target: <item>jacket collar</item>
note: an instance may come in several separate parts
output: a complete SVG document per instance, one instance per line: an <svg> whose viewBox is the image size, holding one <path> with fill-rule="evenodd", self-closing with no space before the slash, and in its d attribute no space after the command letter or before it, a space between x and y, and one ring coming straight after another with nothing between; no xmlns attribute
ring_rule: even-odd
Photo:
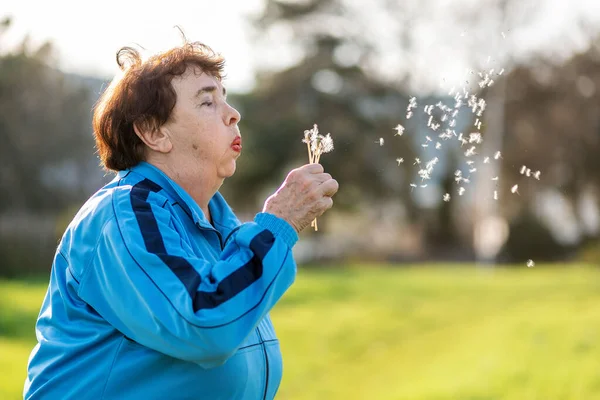
<svg viewBox="0 0 600 400"><path fill-rule="evenodd" d="M241 224L221 194L217 191L209 202L209 208L212 218L214 226L210 223L199 206L183 188L170 178L161 170L151 164L143 161L128 170L122 172L132 171L150 180L158 185L173 199L183 208L198 226L209 229L217 229L223 236L228 236L231 231Z"/></svg>

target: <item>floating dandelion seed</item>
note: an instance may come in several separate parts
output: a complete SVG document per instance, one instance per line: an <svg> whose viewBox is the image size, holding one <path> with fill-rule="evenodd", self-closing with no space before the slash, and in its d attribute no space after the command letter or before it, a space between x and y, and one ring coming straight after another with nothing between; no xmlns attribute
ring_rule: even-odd
<svg viewBox="0 0 600 400"><path fill-rule="evenodd" d="M421 188L425 188L429 185L425 184L420 185Z"/></svg>
<svg viewBox="0 0 600 400"><path fill-rule="evenodd" d="M506 36L504 32L501 32L502 37L503 37L505 40Z"/></svg>
<svg viewBox="0 0 600 400"><path fill-rule="evenodd" d="M502 68L498 74L500 77L504 72L504 67L503 70Z"/></svg>
<svg viewBox="0 0 600 400"><path fill-rule="evenodd" d="M465 156L468 157L472 156L476 154L476 148L477 147L473 146L472 147L468 149L465 153Z"/></svg>
<svg viewBox="0 0 600 400"><path fill-rule="evenodd" d="M489 157L485 157L483 163L486 164L490 162L490 158Z"/></svg>
<svg viewBox="0 0 600 400"><path fill-rule="evenodd" d="M410 119L411 118L413 114L412 111L409 111L406 116L407 119Z"/></svg>
<svg viewBox="0 0 600 400"><path fill-rule="evenodd" d="M501 158L502 158L501 153L500 151L497 151L494 156L494 159L497 160Z"/></svg>
<svg viewBox="0 0 600 400"><path fill-rule="evenodd" d="M525 174L525 173L527 169L528 168L524 165L523 165L520 170L520 174L522 175Z"/></svg>
<svg viewBox="0 0 600 400"><path fill-rule="evenodd" d="M410 183L411 191L415 188L417 187L417 185L413 183Z"/></svg>
<svg viewBox="0 0 600 400"><path fill-rule="evenodd" d="M518 191L518 184L514 185L511 189L511 191L513 194L517 193L515 194L519 194Z"/></svg>
<svg viewBox="0 0 600 400"><path fill-rule="evenodd" d="M469 134L469 143L474 143L479 144L483 141L481 133L475 132Z"/></svg>
<svg viewBox="0 0 600 400"><path fill-rule="evenodd" d="M473 173L477 171L477 168L472 168L468 171L471 173Z"/></svg>
<svg viewBox="0 0 600 400"><path fill-rule="evenodd" d="M421 145L423 148L427 148L428 146L428 144L423 144Z"/></svg>
<svg viewBox="0 0 600 400"><path fill-rule="evenodd" d="M413 165L417 165L421 164L421 162L419 158L415 158L415 163L413 163Z"/></svg>
<svg viewBox="0 0 600 400"><path fill-rule="evenodd" d="M474 164L476 162L472 160L468 160L467 159L466 164L470 166Z"/></svg>
<svg viewBox="0 0 600 400"><path fill-rule="evenodd" d="M497 176L495 177L494 177L490 180L494 181L498 181L499 179L499 177Z"/></svg>
<svg viewBox="0 0 600 400"><path fill-rule="evenodd" d="M379 140L374 143L379 143L380 146L383 146L384 144L384 140L383 138L379 138Z"/></svg>
<svg viewBox="0 0 600 400"><path fill-rule="evenodd" d="M465 193L466 189L463 187L459 187L458 192L459 196L461 196Z"/></svg>
<svg viewBox="0 0 600 400"><path fill-rule="evenodd" d="M498 192L495 190L493 194L493 196L494 200L498 200Z"/></svg>
<svg viewBox="0 0 600 400"><path fill-rule="evenodd" d="M440 142L436 142L435 148L438 150L441 149L442 146Z"/></svg>
<svg viewBox="0 0 600 400"><path fill-rule="evenodd" d="M449 193L447 193L443 195L443 201L445 202L449 202L451 199L451 197Z"/></svg>
<svg viewBox="0 0 600 400"><path fill-rule="evenodd" d="M533 177L537 180L540 180L540 176L541 172L539 170L533 173Z"/></svg>
<svg viewBox="0 0 600 400"><path fill-rule="evenodd" d="M529 259L526 264L528 268L531 268L535 266L535 262L533 260Z"/></svg>
<svg viewBox="0 0 600 400"><path fill-rule="evenodd" d="M400 124L399 124L393 129L397 131L396 132L394 135L395 136L402 136L405 128Z"/></svg>
<svg viewBox="0 0 600 400"><path fill-rule="evenodd" d="M531 169L527 168L526 172L525 173L526 176L529 177L531 176Z"/></svg>
<svg viewBox="0 0 600 400"><path fill-rule="evenodd" d="M398 164L398 166L404 162L404 159L402 158L397 158L396 161Z"/></svg>

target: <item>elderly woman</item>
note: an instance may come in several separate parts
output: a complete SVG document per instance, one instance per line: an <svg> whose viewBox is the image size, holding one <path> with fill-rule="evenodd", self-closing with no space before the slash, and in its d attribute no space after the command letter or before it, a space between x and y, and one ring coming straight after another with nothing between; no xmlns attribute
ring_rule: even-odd
<svg viewBox="0 0 600 400"><path fill-rule="evenodd" d="M98 153L105 168L116 172L116 177L87 201L69 225L56 251L49 286L36 326L38 342L30 357L24 392L25 399L273 399L282 378L282 356L268 313L294 281L297 268L291 252L301 230L332 206L332 198L339 184L316 163L292 169L279 189L267 201L252 222L241 223L218 191L225 179L233 175L243 146L239 130L240 113L228 104L221 80L224 60L202 43L187 43L143 61L134 49L122 48L116 58L122 71L101 97L94 111L93 124Z"/></svg>

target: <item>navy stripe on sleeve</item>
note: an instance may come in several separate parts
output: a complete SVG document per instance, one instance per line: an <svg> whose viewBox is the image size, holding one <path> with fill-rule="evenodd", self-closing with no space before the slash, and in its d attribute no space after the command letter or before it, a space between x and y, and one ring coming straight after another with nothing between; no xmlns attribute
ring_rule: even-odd
<svg viewBox="0 0 600 400"><path fill-rule="evenodd" d="M167 254L163 239L150 205L147 200L150 192L159 192L162 188L147 178L133 186L130 194L131 202L147 251L156 255L167 265L184 285L192 300L194 312L203 309L211 309L217 307L233 297L248 287L263 275L263 259L273 245L274 237L270 231L264 230L254 237L249 246L254 255L252 259L222 280L218 285L215 292L197 291L201 281L200 275L185 258Z"/></svg>

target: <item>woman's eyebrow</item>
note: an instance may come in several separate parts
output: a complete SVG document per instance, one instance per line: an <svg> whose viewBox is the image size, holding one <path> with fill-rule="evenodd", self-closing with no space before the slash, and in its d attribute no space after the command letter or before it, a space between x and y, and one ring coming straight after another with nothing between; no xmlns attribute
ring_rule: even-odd
<svg viewBox="0 0 600 400"><path fill-rule="evenodd" d="M207 93L214 93L217 89L217 87L213 85L209 86L206 86L202 88L197 91L194 97L197 98L201 96L202 94ZM222 92L223 92L223 96L225 97L227 96L227 92L225 88L226 87L223 87Z"/></svg>

